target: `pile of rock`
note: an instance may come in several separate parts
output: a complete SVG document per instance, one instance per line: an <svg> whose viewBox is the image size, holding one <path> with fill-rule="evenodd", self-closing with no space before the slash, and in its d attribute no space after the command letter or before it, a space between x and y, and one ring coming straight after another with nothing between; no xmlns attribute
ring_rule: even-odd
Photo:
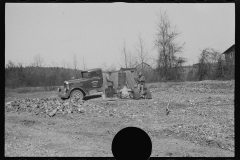
<svg viewBox="0 0 240 160"><path fill-rule="evenodd" d="M84 103L86 101L80 100L74 102L70 100L62 101L58 100L55 98L24 98L22 99L16 99L13 101L7 102L5 105L6 112L17 112L19 113L24 112L28 112L32 113L36 115L46 115L50 117L52 117L56 115L57 114L68 114L76 112L82 113L85 112Z"/></svg>
<svg viewBox="0 0 240 160"><path fill-rule="evenodd" d="M123 101L123 105L121 102L105 102L105 103L100 100L94 100L96 101L89 100L85 101L81 100L76 101L68 100L63 101L55 98L24 98L22 99L16 99L12 101L8 102L5 103L5 111L8 112L14 112L21 113L25 112L30 113L33 115L37 115L46 117L53 117L57 115L62 115L75 113L79 113L83 114L88 117L119 117L123 116L116 111L119 106L126 105L127 109L129 104L127 106Z"/></svg>

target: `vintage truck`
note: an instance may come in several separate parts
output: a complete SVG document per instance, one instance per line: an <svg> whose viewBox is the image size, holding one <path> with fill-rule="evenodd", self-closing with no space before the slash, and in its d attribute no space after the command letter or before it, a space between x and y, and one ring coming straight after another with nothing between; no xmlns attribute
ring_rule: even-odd
<svg viewBox="0 0 240 160"><path fill-rule="evenodd" d="M81 77L83 78L69 80L64 82L64 84L63 88L59 88L58 91L59 92L58 96L62 99L70 99L68 98L75 99L82 99L85 97L97 95L104 95L106 94L108 90L106 86L106 74L102 72L103 71L99 68L95 68L95 69L86 70L81 72ZM111 73L111 77L117 77L118 80L115 79L114 83L114 87L113 94L116 94L120 99L121 97L121 93L119 96L119 90L123 88L123 86L127 86L131 91L129 91L130 95L131 95L130 98L137 99L148 94L151 98L151 94L147 86L145 89L144 95L140 95L140 90L136 87L137 85L136 81L130 71L125 71L123 72L119 72Z"/></svg>
<svg viewBox="0 0 240 160"><path fill-rule="evenodd" d="M86 96L98 95L102 95L103 93L103 74L101 69L99 68L94 68L96 69L92 69L84 71L81 72L81 76L82 78L64 81L64 85L63 88L58 88L58 92L59 92L58 96L62 99L74 98L81 99Z"/></svg>

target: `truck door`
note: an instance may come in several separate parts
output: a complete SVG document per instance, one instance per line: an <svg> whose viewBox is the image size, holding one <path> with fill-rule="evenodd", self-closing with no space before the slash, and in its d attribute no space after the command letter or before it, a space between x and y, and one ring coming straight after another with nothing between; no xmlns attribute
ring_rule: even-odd
<svg viewBox="0 0 240 160"><path fill-rule="evenodd" d="M91 88L101 88L102 87L101 80L100 76L98 72L91 72L90 75L91 79L90 77L90 84Z"/></svg>

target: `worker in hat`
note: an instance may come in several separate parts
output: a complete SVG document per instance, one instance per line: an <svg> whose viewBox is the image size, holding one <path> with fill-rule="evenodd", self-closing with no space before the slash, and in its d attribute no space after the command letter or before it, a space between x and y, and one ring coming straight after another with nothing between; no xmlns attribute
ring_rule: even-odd
<svg viewBox="0 0 240 160"><path fill-rule="evenodd" d="M145 84L145 77L141 74L143 73L139 72L138 81L138 88L140 91L141 95L143 95L143 91Z"/></svg>
<svg viewBox="0 0 240 160"><path fill-rule="evenodd" d="M107 85L109 90L109 95L112 99L113 95L113 91L114 93L113 88L113 82L114 82L111 77L111 72L108 72L108 74L106 74Z"/></svg>

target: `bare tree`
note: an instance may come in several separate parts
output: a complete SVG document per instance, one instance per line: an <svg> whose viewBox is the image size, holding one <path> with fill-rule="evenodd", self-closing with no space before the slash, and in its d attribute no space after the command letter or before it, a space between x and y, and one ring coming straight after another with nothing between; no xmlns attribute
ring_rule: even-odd
<svg viewBox="0 0 240 160"><path fill-rule="evenodd" d="M136 66L137 65L137 61L135 56L133 55L131 51L127 49L126 45L126 41L124 39L123 47L121 51L121 60L122 58L121 64L118 64L121 66L125 68L132 68Z"/></svg>
<svg viewBox="0 0 240 160"><path fill-rule="evenodd" d="M109 72L116 71L116 66L117 65L113 64L110 66L109 66L104 62L101 66L102 70L105 72Z"/></svg>
<svg viewBox="0 0 240 160"><path fill-rule="evenodd" d="M10 60L9 60L5 67L6 68L14 68L15 66L14 62L13 62Z"/></svg>
<svg viewBox="0 0 240 160"><path fill-rule="evenodd" d="M44 59L42 58L40 54L38 54L34 56L33 63L32 65L36 67L42 67Z"/></svg>
<svg viewBox="0 0 240 160"><path fill-rule="evenodd" d="M39 85L40 81L39 82L39 78L42 73L43 61L45 60L40 56L42 55L38 54L34 56L32 64L30 64L31 68L30 66L30 73L33 73L30 75L32 75L30 79L32 80L29 80L32 85L35 86Z"/></svg>
<svg viewBox="0 0 240 160"><path fill-rule="evenodd" d="M85 57L83 55L82 57L82 69L85 70L87 69L87 65L85 61Z"/></svg>
<svg viewBox="0 0 240 160"><path fill-rule="evenodd" d="M74 53L73 59L73 63L74 75L72 78L73 79L77 77L77 73L78 65L77 57Z"/></svg>
<svg viewBox="0 0 240 160"><path fill-rule="evenodd" d="M128 60L129 56L128 54L130 53L128 53L126 47L126 43L124 39L123 48L121 52L122 54L122 61L124 65L125 68L128 68L129 66L129 58Z"/></svg>
<svg viewBox="0 0 240 160"><path fill-rule="evenodd" d="M101 67L103 71L107 71L108 67L106 63L104 63L106 62L102 63Z"/></svg>
<svg viewBox="0 0 240 160"><path fill-rule="evenodd" d="M68 62L67 61L66 68L71 69L72 67L71 68L71 64L72 63Z"/></svg>
<svg viewBox="0 0 240 160"><path fill-rule="evenodd" d="M148 55L148 51L145 44L144 40L142 38L140 33L139 32L138 39L138 43L136 47L135 46L137 55L137 61L140 65L141 63L141 71L144 72L144 65L145 67L144 63L147 63L149 59Z"/></svg>
<svg viewBox="0 0 240 160"><path fill-rule="evenodd" d="M198 71L196 75L198 80L208 79L223 78L225 74L224 71L224 60L223 54L217 51L212 48L205 48L205 49L201 51L201 53L199 57L198 64Z"/></svg>
<svg viewBox="0 0 240 160"><path fill-rule="evenodd" d="M111 71L116 71L116 65L114 64L112 64L109 68L108 70Z"/></svg>
<svg viewBox="0 0 240 160"><path fill-rule="evenodd" d="M57 63L53 61L52 62L52 67L55 67L53 68L58 67Z"/></svg>
<svg viewBox="0 0 240 160"><path fill-rule="evenodd" d="M67 65L65 60L62 60L61 65L63 68L66 68Z"/></svg>
<svg viewBox="0 0 240 160"><path fill-rule="evenodd" d="M157 48L158 54L157 64L158 66L159 72L162 76L167 77L171 76L176 74L172 72L173 70L178 69L178 66L182 64L186 61L186 60L178 55L183 51L185 42L181 45L175 42L180 33L177 31L176 26L173 26L166 12L166 10L163 14L161 11L158 15L159 22L157 24L157 30L155 42L155 48Z"/></svg>
<svg viewBox="0 0 240 160"><path fill-rule="evenodd" d="M73 69L76 70L77 70L78 64L77 58L75 54L74 53L73 60Z"/></svg>
<svg viewBox="0 0 240 160"><path fill-rule="evenodd" d="M129 52L128 65L129 63L129 68L133 68L137 66L138 62L138 60L136 56L129 50L128 54Z"/></svg>

